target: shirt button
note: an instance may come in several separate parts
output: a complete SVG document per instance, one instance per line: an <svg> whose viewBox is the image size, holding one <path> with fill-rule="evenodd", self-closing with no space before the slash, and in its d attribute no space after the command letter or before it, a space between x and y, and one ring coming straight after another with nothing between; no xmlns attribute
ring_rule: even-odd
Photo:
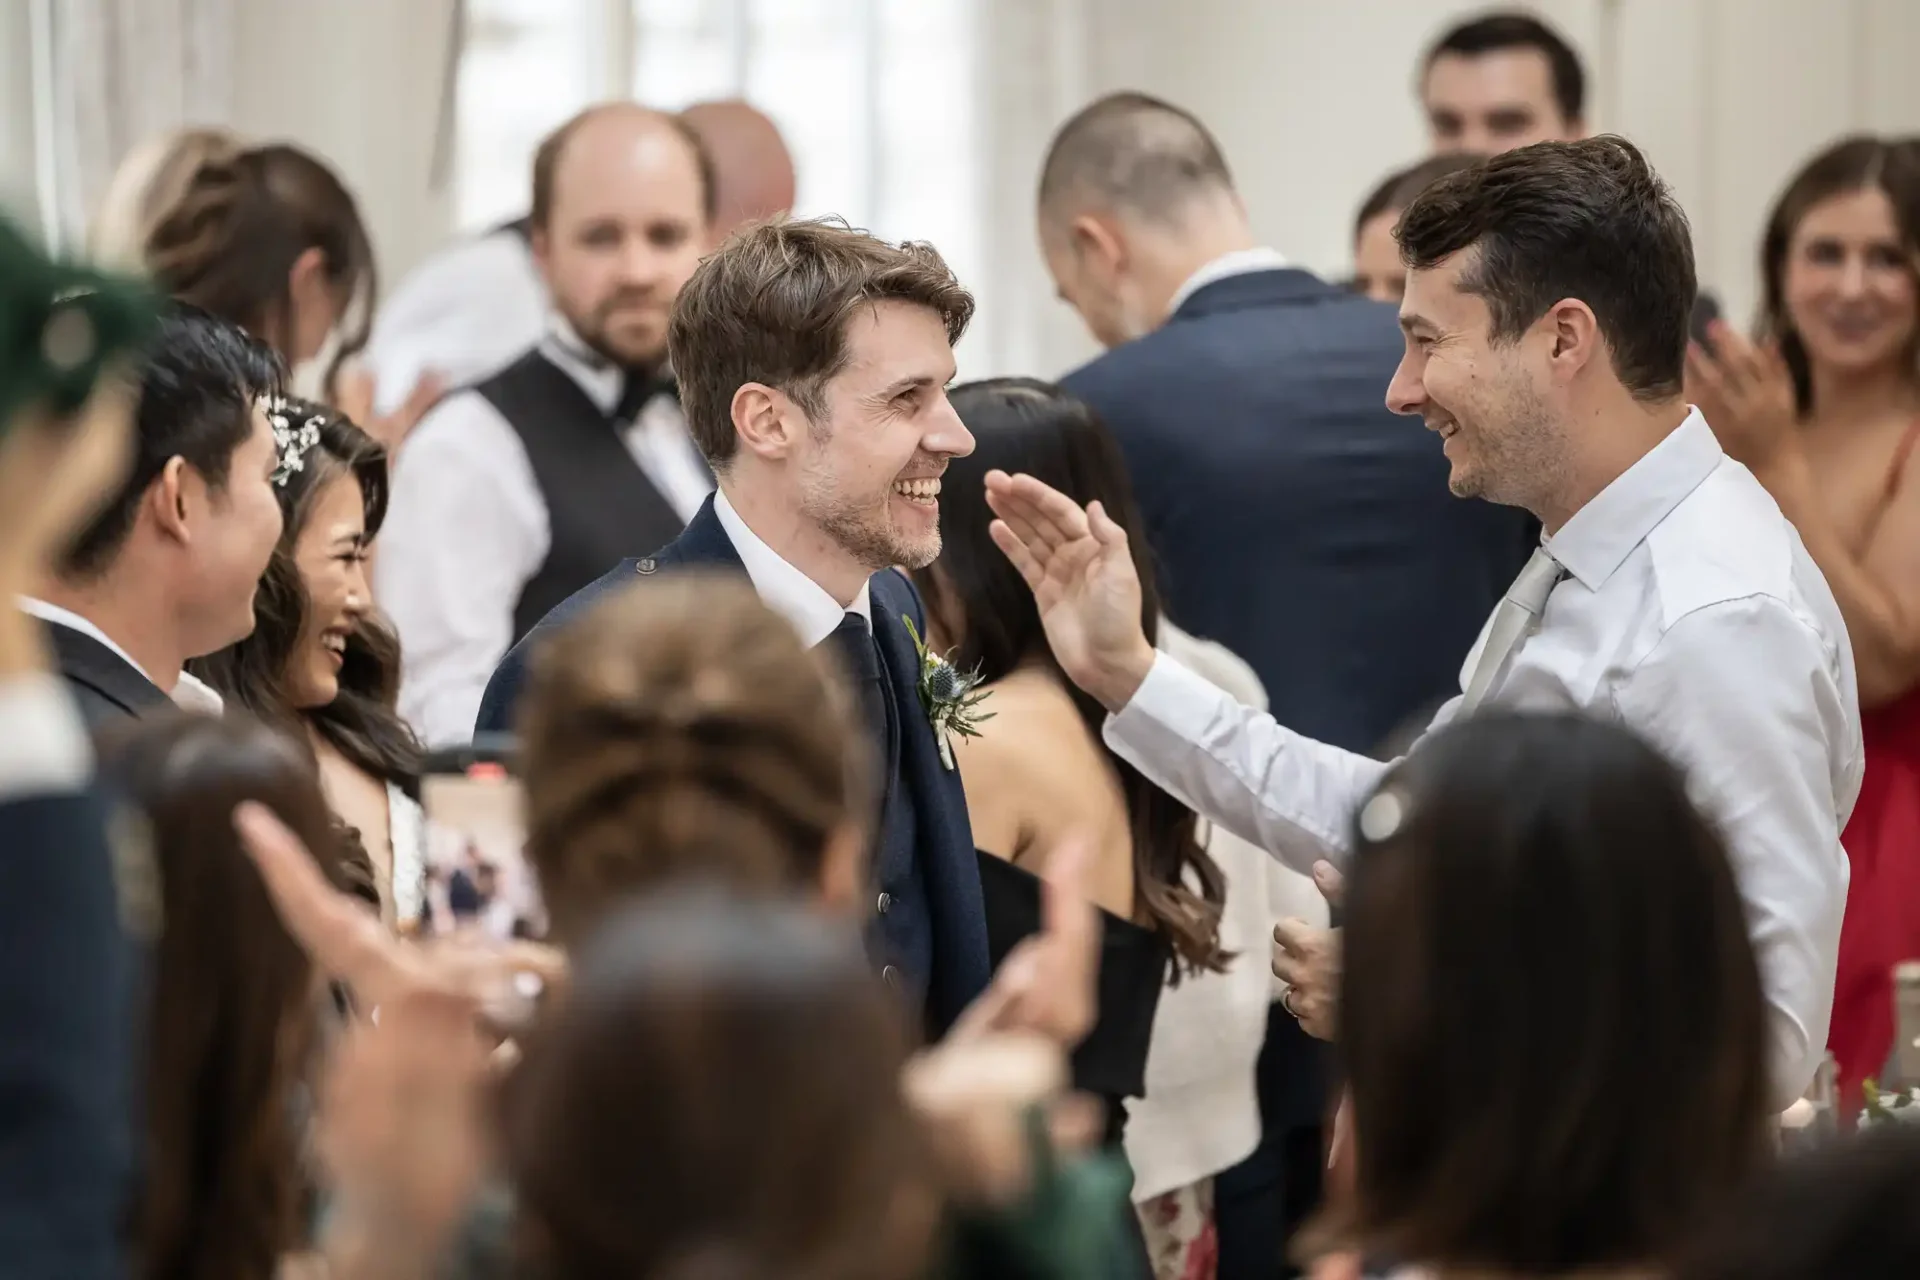
<svg viewBox="0 0 1920 1280"><path fill-rule="evenodd" d="M890 987L898 988L900 982L900 975L898 969L892 965L887 965L883 967L881 975L885 983Z"/></svg>
<svg viewBox="0 0 1920 1280"><path fill-rule="evenodd" d="M893 900L890 894L884 891L879 894L876 905L877 914L885 915L893 904Z"/></svg>

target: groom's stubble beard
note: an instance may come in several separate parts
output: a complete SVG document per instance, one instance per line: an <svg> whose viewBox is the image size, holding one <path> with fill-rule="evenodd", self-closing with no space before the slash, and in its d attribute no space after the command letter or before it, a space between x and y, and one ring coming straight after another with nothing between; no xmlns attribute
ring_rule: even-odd
<svg viewBox="0 0 1920 1280"><path fill-rule="evenodd" d="M800 513L851 558L874 573L895 566L907 569L924 569L940 557L941 539L937 520L928 538L913 538L894 526L890 516L891 482L876 500L845 494L838 479L824 463L824 451L830 430L810 424L809 429L818 453L800 472Z"/></svg>
<svg viewBox="0 0 1920 1280"><path fill-rule="evenodd" d="M1470 443L1475 465L1452 486L1455 496L1476 497L1499 504L1536 510L1543 495L1558 491L1566 469L1565 426L1550 406L1523 377L1515 376L1501 387L1483 413L1476 414L1480 424Z"/></svg>

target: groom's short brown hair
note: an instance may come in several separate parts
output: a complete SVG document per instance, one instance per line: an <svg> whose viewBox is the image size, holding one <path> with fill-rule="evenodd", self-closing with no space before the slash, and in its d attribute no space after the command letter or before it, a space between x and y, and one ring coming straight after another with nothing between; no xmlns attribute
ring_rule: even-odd
<svg viewBox="0 0 1920 1280"><path fill-rule="evenodd" d="M931 244L911 242L895 246L836 219L762 222L740 231L702 263L678 295L669 327L670 353L690 434L711 466L723 470L738 449L730 406L739 387L754 381L786 392L816 421L824 411L823 385L842 369L847 358L846 323L857 308L889 299L926 307L941 316L950 342L957 342L971 318L975 303Z"/></svg>

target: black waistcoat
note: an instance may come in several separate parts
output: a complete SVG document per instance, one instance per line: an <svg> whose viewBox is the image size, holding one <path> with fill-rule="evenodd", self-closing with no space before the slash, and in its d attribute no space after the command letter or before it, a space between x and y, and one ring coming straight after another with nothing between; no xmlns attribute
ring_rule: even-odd
<svg viewBox="0 0 1920 1280"><path fill-rule="evenodd" d="M549 611L625 558L668 543L678 536L685 523L640 467L621 438L621 429L569 375L536 349L474 387L519 435L548 513L551 540L545 561L523 588L514 611L514 641L525 635Z"/></svg>

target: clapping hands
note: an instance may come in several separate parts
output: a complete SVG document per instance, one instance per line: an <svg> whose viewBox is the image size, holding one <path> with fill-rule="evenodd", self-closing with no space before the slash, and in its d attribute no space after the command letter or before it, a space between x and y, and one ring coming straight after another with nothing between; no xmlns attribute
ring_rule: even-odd
<svg viewBox="0 0 1920 1280"><path fill-rule="evenodd" d="M1710 350L1696 343L1689 346L1686 362L1686 389L1727 453L1759 473L1778 465L1794 446L1798 409L1792 377L1776 344L1757 346L1723 321L1715 321L1709 331Z"/></svg>

